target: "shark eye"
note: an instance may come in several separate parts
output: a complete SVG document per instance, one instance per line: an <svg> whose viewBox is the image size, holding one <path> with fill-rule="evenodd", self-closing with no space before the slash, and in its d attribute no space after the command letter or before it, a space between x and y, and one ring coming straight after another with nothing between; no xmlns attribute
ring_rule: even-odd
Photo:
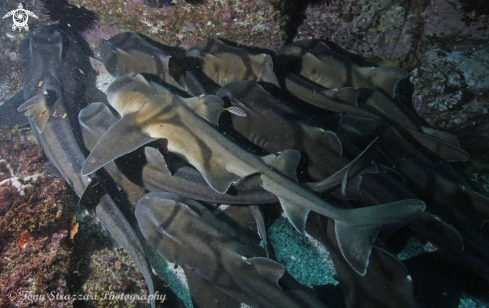
<svg viewBox="0 0 489 308"><path fill-rule="evenodd" d="M132 80L135 80L136 78L136 74L133 74L131 77Z"/></svg>

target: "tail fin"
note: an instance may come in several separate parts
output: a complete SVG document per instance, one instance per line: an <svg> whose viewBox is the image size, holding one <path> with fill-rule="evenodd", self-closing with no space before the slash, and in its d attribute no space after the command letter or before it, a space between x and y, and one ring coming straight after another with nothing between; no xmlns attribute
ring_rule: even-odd
<svg viewBox="0 0 489 308"><path fill-rule="evenodd" d="M367 270L369 257L370 256L372 244L382 227L390 227L395 226L399 227L406 224L415 217L425 210L425 203L419 200L408 199L401 201L369 207L355 209L351 209L348 221L335 221L335 228L337 240L341 251L346 260L359 275L364 276Z"/></svg>

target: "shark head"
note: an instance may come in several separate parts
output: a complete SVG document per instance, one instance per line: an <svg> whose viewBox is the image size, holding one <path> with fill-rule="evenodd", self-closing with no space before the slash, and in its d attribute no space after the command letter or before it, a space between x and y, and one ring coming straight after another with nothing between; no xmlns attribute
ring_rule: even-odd
<svg viewBox="0 0 489 308"><path fill-rule="evenodd" d="M112 107L122 116L126 114L132 113L140 110L143 105L147 102L154 92L151 84L140 74L135 73L131 73L116 79L108 88L107 95L108 100Z"/></svg>

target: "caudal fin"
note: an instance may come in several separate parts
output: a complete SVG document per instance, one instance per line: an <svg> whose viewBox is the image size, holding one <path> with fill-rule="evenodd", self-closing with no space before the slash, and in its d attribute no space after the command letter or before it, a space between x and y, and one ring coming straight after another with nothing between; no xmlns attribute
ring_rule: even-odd
<svg viewBox="0 0 489 308"><path fill-rule="evenodd" d="M389 227L390 231L394 227L400 227L406 224L415 217L424 211L426 205L420 200L409 199L401 201L369 207L354 209L349 210L349 219L335 221L335 228L337 240L341 251L346 260L359 275L364 276L367 270L369 258L373 242L380 231L383 227Z"/></svg>

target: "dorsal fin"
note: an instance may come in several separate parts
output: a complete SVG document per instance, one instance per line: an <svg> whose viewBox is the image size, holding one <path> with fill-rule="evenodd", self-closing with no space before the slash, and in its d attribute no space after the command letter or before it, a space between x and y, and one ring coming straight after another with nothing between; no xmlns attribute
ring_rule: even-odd
<svg viewBox="0 0 489 308"><path fill-rule="evenodd" d="M197 114L212 124L218 126L218 119L223 107L223 101L218 97L214 95L205 95L207 96L202 96L187 98L181 98L184 103Z"/></svg>
<svg viewBox="0 0 489 308"><path fill-rule="evenodd" d="M394 93L396 84L401 80L407 77L408 73L404 70L396 67L388 66L380 66L370 71L367 78L375 85L381 88L386 92L392 97L394 97Z"/></svg>
<svg viewBox="0 0 489 308"><path fill-rule="evenodd" d="M285 175L292 179L297 181L297 174L296 170L299 163L301 157L300 152L295 150L289 149L284 151L272 162L271 166Z"/></svg>
<svg viewBox="0 0 489 308"><path fill-rule="evenodd" d="M284 274L285 270L283 266L277 262L266 258L260 257L254 257L252 258L248 258L245 262L253 266L253 267L258 274L275 285L279 288L283 289L279 286L278 281Z"/></svg>
<svg viewBox="0 0 489 308"><path fill-rule="evenodd" d="M228 172L222 168L218 168L214 170L201 170L201 173L206 181L212 189L222 194L227 192L227 191L232 184L237 182L242 178L234 174Z"/></svg>
<svg viewBox="0 0 489 308"><path fill-rule="evenodd" d="M157 54L157 55L159 59L164 65L165 66L164 69L168 71L169 69L170 61L173 61L171 56L166 54L160 53Z"/></svg>

